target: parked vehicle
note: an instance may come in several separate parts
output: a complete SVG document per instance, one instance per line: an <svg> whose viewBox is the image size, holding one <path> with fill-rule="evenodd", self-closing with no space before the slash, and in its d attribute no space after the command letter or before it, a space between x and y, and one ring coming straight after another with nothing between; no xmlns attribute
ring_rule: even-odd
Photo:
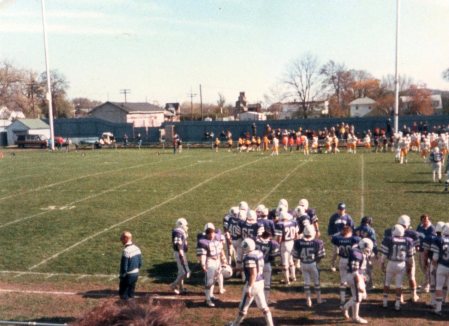
<svg viewBox="0 0 449 326"><path fill-rule="evenodd" d="M111 132L103 132L96 144L97 149L98 148L109 147L116 147L116 140L114 136Z"/></svg>
<svg viewBox="0 0 449 326"><path fill-rule="evenodd" d="M19 135L17 139L16 144L19 148L32 147L43 148L47 148L48 146L48 140L46 136L42 135Z"/></svg>

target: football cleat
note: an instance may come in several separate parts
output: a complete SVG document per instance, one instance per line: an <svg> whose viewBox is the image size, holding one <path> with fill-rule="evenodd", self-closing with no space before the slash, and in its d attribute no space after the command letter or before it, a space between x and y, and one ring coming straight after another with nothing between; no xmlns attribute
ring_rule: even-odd
<svg viewBox="0 0 449 326"><path fill-rule="evenodd" d="M206 303L207 306L210 307L215 307L215 305L211 300L207 300Z"/></svg>
<svg viewBox="0 0 449 326"><path fill-rule="evenodd" d="M368 321L360 317L359 317L355 319L353 319L354 324L355 323L360 324L367 324L368 322Z"/></svg>

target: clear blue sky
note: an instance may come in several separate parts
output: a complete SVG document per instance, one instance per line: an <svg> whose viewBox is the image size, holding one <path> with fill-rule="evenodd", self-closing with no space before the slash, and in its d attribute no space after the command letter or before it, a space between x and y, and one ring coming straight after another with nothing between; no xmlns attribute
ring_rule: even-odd
<svg viewBox="0 0 449 326"><path fill-rule="evenodd" d="M322 64L331 59L354 69L366 70L377 78L394 73L396 1L391 0L179 0L46 0L50 68L61 72L70 83L69 98L84 97L97 100L123 101L120 89L131 89L127 101L172 102L190 101L189 92L199 93L199 84L203 85L203 102L216 103L220 91L229 103L234 103L240 91L245 91L249 102L263 101L268 90L281 80L288 63L308 52L316 55ZM449 83L441 79L441 72L449 66L449 0L401 0L400 72L432 87L449 90ZM45 67L41 11L41 0L0 0L0 60L7 60L17 67L43 72Z"/></svg>

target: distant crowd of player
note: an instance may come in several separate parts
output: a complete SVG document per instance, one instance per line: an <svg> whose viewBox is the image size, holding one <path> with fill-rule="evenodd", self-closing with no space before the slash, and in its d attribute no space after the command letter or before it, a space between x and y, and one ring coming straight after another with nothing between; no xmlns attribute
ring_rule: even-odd
<svg viewBox="0 0 449 326"><path fill-rule="evenodd" d="M319 264L325 253L315 209L309 207L308 199L301 199L293 210L289 210L288 201L282 198L275 209L270 210L263 205L259 205L252 211L244 200L237 207L232 207L223 219L223 230L219 230L213 223L206 223L204 231L196 236L196 255L204 273L206 306L215 307L214 287L218 283L218 294L225 294L224 280L233 276L242 277L244 285L238 316L228 325L239 325L244 319L253 299L264 314L267 325L273 325L273 319L268 305L270 293L273 263L280 256L283 278L282 283L287 286L296 281L296 272L299 267L303 278L306 306L312 307L311 285L316 293L316 304L324 303L321 296ZM435 313L441 315L449 284L449 223L439 222L433 226L428 215L424 214L420 217L420 223L416 230L411 229L410 217L402 214L394 226L385 230L380 249L377 244L376 232L372 226L373 219L368 216L362 218L360 226L356 227L343 202L339 203L335 214L330 217L327 232L332 244L331 271L340 273L340 308L345 318L365 325L367 321L359 316L360 303L367 298L367 291L374 287L372 275L376 261L384 275L382 307L388 308L390 287L395 288L394 310L400 310L403 302L402 287L404 275L408 276L412 303L419 300L415 275L415 257L424 276L424 281L421 287L422 292L430 292L429 304ZM177 279L169 286L177 295L185 292L184 281L191 275L186 254L188 247L188 221L181 217L172 231L172 242L174 255L178 268ZM345 294L348 287L352 292L348 301ZM352 318L348 313L352 309Z"/></svg>

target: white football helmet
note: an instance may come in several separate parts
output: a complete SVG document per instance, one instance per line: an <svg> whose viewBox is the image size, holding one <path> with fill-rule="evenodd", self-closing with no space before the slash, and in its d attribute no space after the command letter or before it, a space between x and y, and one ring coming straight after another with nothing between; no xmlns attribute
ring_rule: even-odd
<svg viewBox="0 0 449 326"><path fill-rule="evenodd" d="M434 153L439 153L440 151L439 147L437 145L434 149Z"/></svg>
<svg viewBox="0 0 449 326"><path fill-rule="evenodd" d="M242 211L242 210L247 211L249 207L247 202L245 201L241 201L239 204L239 210Z"/></svg>
<svg viewBox="0 0 449 326"><path fill-rule="evenodd" d="M186 219L184 218L179 218L176 222L176 227L180 227L181 228L186 232L188 231L188 224Z"/></svg>
<svg viewBox="0 0 449 326"><path fill-rule="evenodd" d="M394 226L392 230L392 235L395 237L403 237L405 232L403 225L399 224L394 225Z"/></svg>
<svg viewBox="0 0 449 326"><path fill-rule="evenodd" d="M288 221L293 219L291 218L293 218L291 214L290 214L286 211L282 211L280 214L280 218L281 220L285 220Z"/></svg>
<svg viewBox="0 0 449 326"><path fill-rule="evenodd" d="M209 222L208 224L207 222L204 226L204 233L207 229L211 229L215 230L215 228L214 224Z"/></svg>
<svg viewBox="0 0 449 326"><path fill-rule="evenodd" d="M303 206L305 209L306 211L309 207L309 203L308 200L303 198L304 199L300 199L298 204L299 206Z"/></svg>
<svg viewBox="0 0 449 326"><path fill-rule="evenodd" d="M287 207L288 209L288 201L285 199L280 199L279 204L278 202L278 207L282 205L283 206Z"/></svg>
<svg viewBox="0 0 449 326"><path fill-rule="evenodd" d="M246 238L242 241L241 245L244 254L249 254L247 253L251 252L255 250L255 241L250 238Z"/></svg>
<svg viewBox="0 0 449 326"><path fill-rule="evenodd" d="M278 216L279 217L283 212L287 212L288 211L288 207L284 206L285 205L281 205L277 207L276 210L276 216Z"/></svg>
<svg viewBox="0 0 449 326"><path fill-rule="evenodd" d="M300 205L295 208L296 217L297 216L302 216L306 214L306 208L303 206Z"/></svg>
<svg viewBox="0 0 449 326"><path fill-rule="evenodd" d="M308 224L304 229L304 236L309 237L313 240L316 234L315 228L312 225Z"/></svg>
<svg viewBox="0 0 449 326"><path fill-rule="evenodd" d="M367 255L371 255L372 250L373 250L374 245L372 240L368 238L363 238L363 239L359 241L359 248Z"/></svg>
<svg viewBox="0 0 449 326"><path fill-rule="evenodd" d="M255 210L258 216L261 217L263 214L264 216L265 205L261 204L259 204L256 208Z"/></svg>
<svg viewBox="0 0 449 326"><path fill-rule="evenodd" d="M449 223L445 223L445 226L443 228L442 235L445 236L449 236Z"/></svg>
<svg viewBox="0 0 449 326"><path fill-rule="evenodd" d="M229 265L223 265L221 268L221 274L222 274L224 279L228 279L232 277L233 273L232 267Z"/></svg>
<svg viewBox="0 0 449 326"><path fill-rule="evenodd" d="M257 215L255 211L253 210L249 210L246 218L246 222L250 224L253 224L257 222Z"/></svg>
<svg viewBox="0 0 449 326"><path fill-rule="evenodd" d="M411 224L410 221L410 217L407 215L401 215L398 219L397 224L399 224L405 227L405 228L409 228L410 224Z"/></svg>
<svg viewBox="0 0 449 326"><path fill-rule="evenodd" d="M237 216L239 212L239 207L235 206L233 207L231 207L229 211L229 215L234 216L232 217L237 217Z"/></svg>
<svg viewBox="0 0 449 326"><path fill-rule="evenodd" d="M436 223L435 228L435 232L438 233L442 233L444 227L446 223L442 221L440 221Z"/></svg>

